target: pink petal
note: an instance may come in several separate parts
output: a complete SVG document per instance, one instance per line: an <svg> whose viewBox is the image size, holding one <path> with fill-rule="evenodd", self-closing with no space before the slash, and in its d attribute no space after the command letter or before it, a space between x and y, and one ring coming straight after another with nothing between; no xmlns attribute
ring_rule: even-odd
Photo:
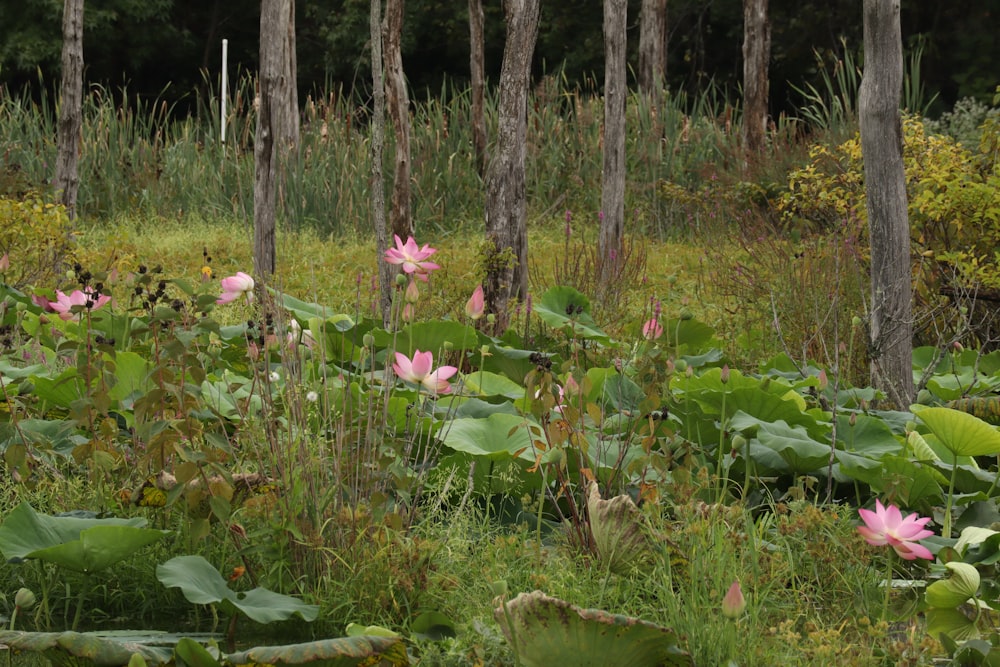
<svg viewBox="0 0 1000 667"><path fill-rule="evenodd" d="M886 537L882 532L874 531L865 526L859 526L857 529L862 536L870 545L877 546L885 546L888 542Z"/></svg>
<svg viewBox="0 0 1000 667"><path fill-rule="evenodd" d="M431 371L433 364L433 355L430 351L426 352L415 351L412 364L414 377L418 378L418 382L428 375Z"/></svg>
<svg viewBox="0 0 1000 667"><path fill-rule="evenodd" d="M415 382L412 366L410 359L403 354L398 352L395 352L396 362L393 366L395 372L398 377L406 381Z"/></svg>

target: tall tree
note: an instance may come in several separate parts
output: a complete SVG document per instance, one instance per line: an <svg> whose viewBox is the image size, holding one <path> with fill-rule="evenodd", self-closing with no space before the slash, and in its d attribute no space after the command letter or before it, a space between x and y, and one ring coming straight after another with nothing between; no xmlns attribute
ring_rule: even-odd
<svg viewBox="0 0 1000 667"><path fill-rule="evenodd" d="M900 21L900 0L864 0L864 68L859 97L859 115L871 249L871 304L869 342L872 382L875 387L882 390L897 407L904 408L912 402L914 391L912 372L912 301L910 243L905 176L902 149L902 129L899 109L903 78L903 63Z"/></svg>
<svg viewBox="0 0 1000 667"><path fill-rule="evenodd" d="M627 95L626 74L626 42L627 0L604 0L605 79L604 84L604 130L601 215L598 250L599 278L602 292L617 278L622 260L622 243L624 230L625 161L626 99Z"/></svg>
<svg viewBox="0 0 1000 667"><path fill-rule="evenodd" d="M78 163L81 140L83 80L83 24L84 0L65 0L63 14L62 72L61 77L56 169L54 186L71 219L75 218L79 184Z"/></svg>
<svg viewBox="0 0 1000 667"><path fill-rule="evenodd" d="M471 124L474 152L477 166L480 176L484 176L487 159L486 150L487 142L485 120L485 60L484 15L482 0L469 0L468 4L470 36L470 68L471 90Z"/></svg>
<svg viewBox="0 0 1000 667"><path fill-rule="evenodd" d="M390 326L394 267L383 259L388 248L388 238L384 188L383 157L385 129L385 93L382 64L381 0L370 0L370 33L374 104L372 126L371 155L371 194L372 220L376 237L376 254L379 270L379 307L384 326Z"/></svg>
<svg viewBox="0 0 1000 667"><path fill-rule="evenodd" d="M768 0L743 0L744 19L743 72L744 109L742 131L744 146L748 157L759 155L764 150L768 116L769 70L771 33L768 15Z"/></svg>
<svg viewBox="0 0 1000 667"><path fill-rule="evenodd" d="M258 119L254 144L255 170L254 197L254 267L257 277L266 280L276 269L276 239L277 196L283 187L285 157L290 130L293 125L290 106L291 92L294 82L290 80L289 57L289 42L290 0L262 0L260 24L260 55Z"/></svg>
<svg viewBox="0 0 1000 667"><path fill-rule="evenodd" d="M485 302L488 310L495 315L494 330L499 333L506 329L508 322L507 307L511 296L524 296L527 292L527 213L525 168L527 136L527 103L532 59L538 33L540 0L503 0L506 29L506 39L499 83L498 134L487 172L486 181L485 225L487 243L491 246L484 288Z"/></svg>
<svg viewBox="0 0 1000 667"><path fill-rule="evenodd" d="M394 155L395 159L394 181L391 202L391 224L393 232L403 240L413 235L410 183L411 179L410 122L409 99L402 61L402 31L404 15L404 0L387 0L385 8L384 33L385 82L387 104L395 135Z"/></svg>
<svg viewBox="0 0 1000 667"><path fill-rule="evenodd" d="M658 101L665 84L667 61L667 8L668 0L642 0L640 15L638 78L639 91L650 99Z"/></svg>

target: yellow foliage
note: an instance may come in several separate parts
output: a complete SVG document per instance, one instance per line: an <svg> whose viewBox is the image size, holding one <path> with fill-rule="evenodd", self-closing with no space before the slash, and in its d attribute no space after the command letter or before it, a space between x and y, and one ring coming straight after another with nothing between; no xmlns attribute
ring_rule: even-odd
<svg viewBox="0 0 1000 667"><path fill-rule="evenodd" d="M4 272L4 280L7 284L19 289L32 284L49 286L63 273L65 262L72 261L75 248L72 224L63 205L49 202L37 193L29 193L22 199L0 197L0 255L8 254L11 267Z"/></svg>

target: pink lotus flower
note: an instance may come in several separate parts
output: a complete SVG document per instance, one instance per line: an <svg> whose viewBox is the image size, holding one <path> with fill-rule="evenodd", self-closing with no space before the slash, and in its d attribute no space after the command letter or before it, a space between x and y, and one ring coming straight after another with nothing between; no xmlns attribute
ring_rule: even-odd
<svg viewBox="0 0 1000 667"><path fill-rule="evenodd" d="M10 267L9 253L4 253L0 258L0 274L5 273Z"/></svg>
<svg viewBox="0 0 1000 667"><path fill-rule="evenodd" d="M56 291L56 301L47 302L50 310L58 313L62 320L71 320L79 314L71 312L74 306L84 307L91 310L95 310L101 307L111 300L111 296L96 293L89 287L85 287L83 291L77 290L68 295L61 291Z"/></svg>
<svg viewBox="0 0 1000 667"><path fill-rule="evenodd" d="M249 275L243 272L237 272L235 275L224 278L220 281L223 292L217 300L216 303L220 305L226 304L235 300L245 293L248 302L252 302L253 298L253 292L255 285L254 279Z"/></svg>
<svg viewBox="0 0 1000 667"><path fill-rule="evenodd" d="M741 589L739 580L733 582L723 599L722 604L722 612L725 617L733 619L737 618L742 614L746 607L747 603Z"/></svg>
<svg viewBox="0 0 1000 667"><path fill-rule="evenodd" d="M391 264L401 265L404 272L424 281L428 280L429 272L441 268L436 264L425 260L438 251L426 244L422 248L418 247L413 237L408 237L405 245L398 235L394 235L396 247L385 250L385 260Z"/></svg>
<svg viewBox="0 0 1000 667"><path fill-rule="evenodd" d="M924 528L925 524L931 520L929 517L919 518L915 512L903 518L899 508L891 504L884 508L880 501L876 500L876 510L859 509L859 514L866 525L858 527L858 531L867 542L874 546L891 545L899 556L907 560L914 560L918 558L932 560L934 555L926 548L916 542L934 534L933 532Z"/></svg>
<svg viewBox="0 0 1000 667"><path fill-rule="evenodd" d="M452 366L442 366L432 372L433 362L433 356L431 352L423 352L415 350L412 360L400 352L395 353L396 361L393 365L393 369L398 377L403 380L423 387L432 394L445 394L450 393L451 387L447 380L455 374L458 369Z"/></svg>
<svg viewBox="0 0 1000 667"><path fill-rule="evenodd" d="M482 285L479 284L465 305L465 313L473 320L477 320L484 316L485 308L484 293Z"/></svg>
<svg viewBox="0 0 1000 667"><path fill-rule="evenodd" d="M659 338L663 333L663 328L656 318L652 318L645 323L642 328L643 337L648 340L654 340Z"/></svg>

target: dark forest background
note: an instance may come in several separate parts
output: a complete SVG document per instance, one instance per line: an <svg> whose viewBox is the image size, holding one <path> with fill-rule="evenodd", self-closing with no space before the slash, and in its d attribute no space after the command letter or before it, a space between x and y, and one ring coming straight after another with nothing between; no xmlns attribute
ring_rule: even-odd
<svg viewBox="0 0 1000 667"><path fill-rule="evenodd" d="M148 100L160 98L183 107L191 92L218 85L222 38L229 39L230 74L256 70L260 6L256 0L87 0L85 15L86 80ZM939 95L931 112L944 110L963 97L990 98L999 78L997 64L1000 60L1000 0L971 0L955 3L902 0L904 49L922 49L920 75L928 93ZM771 0L772 48L771 77L771 112L793 109L797 99L791 84L819 83L822 63L831 66L846 49L858 53L862 42L861 7L858 0ZM742 7L741 0L671 0L669 7L668 86L697 94L714 84L726 97L737 91L741 77ZM298 82L301 95L337 89L361 93L370 88L368 0L330 0L326 2L297 2ZM404 31L404 64L415 101L465 88L468 78L468 27L465 1L407 0ZM0 0L0 82L13 92L28 86L37 93L58 83L62 0ZM598 0L544 2L534 67L537 75L560 74L571 87L596 88L603 76L602 7ZM486 2L486 68L495 82L502 55L504 31L500 1ZM635 67L639 0L629 0L630 66Z"/></svg>

